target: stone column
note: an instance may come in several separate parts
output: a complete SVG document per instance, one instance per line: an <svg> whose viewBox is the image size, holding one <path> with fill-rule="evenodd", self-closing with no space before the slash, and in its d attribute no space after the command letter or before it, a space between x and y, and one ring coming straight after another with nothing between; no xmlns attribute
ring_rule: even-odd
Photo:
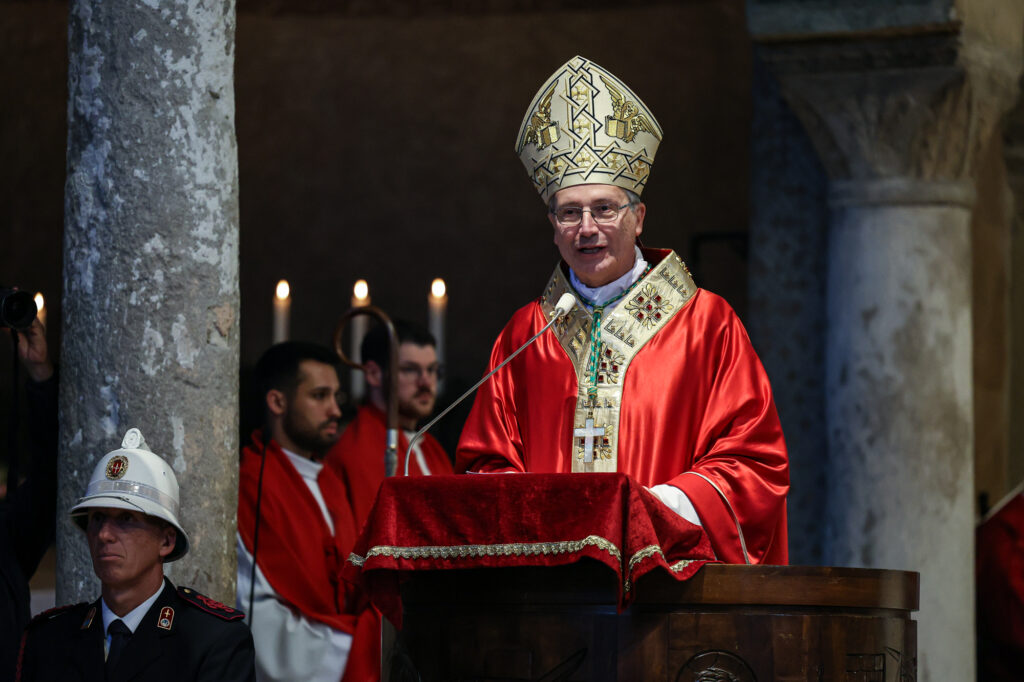
<svg viewBox="0 0 1024 682"><path fill-rule="evenodd" d="M75 0L70 3L68 141L65 199L63 339L60 408L60 457L57 601L61 603L94 598L98 592L83 534L67 520L67 511L83 493L95 462L118 445L127 428L140 427L150 447L173 466L181 487L181 519L193 543L187 557L166 567L170 578L233 604L235 569L234 542L237 488L238 348L238 181L234 118L233 73L235 14L233 0L143 0L131 4Z"/></svg>
<svg viewBox="0 0 1024 682"><path fill-rule="evenodd" d="M920 680L974 680L973 577L973 451L970 216L974 197L971 161L1012 98L1019 64L989 49L973 51L959 22L816 37L763 39L760 50L780 80L784 96L806 127L831 178L827 268L826 397L828 464L824 557L826 563L920 571L922 579L917 670ZM914 666L897 652L880 652L899 666Z"/></svg>

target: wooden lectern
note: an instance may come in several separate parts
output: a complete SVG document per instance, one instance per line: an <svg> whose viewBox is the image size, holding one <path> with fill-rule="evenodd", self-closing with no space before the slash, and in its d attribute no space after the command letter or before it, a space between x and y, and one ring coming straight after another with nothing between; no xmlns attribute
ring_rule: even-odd
<svg viewBox="0 0 1024 682"><path fill-rule="evenodd" d="M385 627L383 679L393 682L430 681L598 680L704 682L803 681L904 682L916 679L916 624L910 613L918 608L919 575L911 572L845 568L708 564L705 545L693 544L693 559L680 558L681 546L671 542L697 528L671 527L678 519L662 516L659 505L645 506L647 493L619 474L431 477L445 480L387 479L346 571L346 578L361 582L399 631ZM532 513L540 501L556 494L577 497L580 483L598 491L580 517L552 519Z"/></svg>
<svg viewBox="0 0 1024 682"><path fill-rule="evenodd" d="M916 677L916 622L909 616L918 606L918 573L848 568L706 565L690 580L681 583L662 573L652 573L638 580L636 600L622 613L617 613L615 576L594 561L565 567L429 571L415 574L403 587L404 620L384 680L425 680L576 680L762 682L782 681L907 682Z"/></svg>

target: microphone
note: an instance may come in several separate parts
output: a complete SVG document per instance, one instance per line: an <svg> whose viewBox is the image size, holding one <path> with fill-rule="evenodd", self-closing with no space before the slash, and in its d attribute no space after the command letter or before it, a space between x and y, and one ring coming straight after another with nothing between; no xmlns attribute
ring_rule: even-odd
<svg viewBox="0 0 1024 682"><path fill-rule="evenodd" d="M410 440L405 457L404 472L405 477L409 475L409 463L413 448L417 441L434 425L449 412L475 391L487 380L540 337L552 325L571 311L576 303L575 295L565 291L557 301L550 321L538 332L464 393L416 433Z"/></svg>

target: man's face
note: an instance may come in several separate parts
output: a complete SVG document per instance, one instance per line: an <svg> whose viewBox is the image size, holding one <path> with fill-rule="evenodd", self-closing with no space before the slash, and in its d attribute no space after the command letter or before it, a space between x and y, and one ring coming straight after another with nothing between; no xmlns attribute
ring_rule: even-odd
<svg viewBox="0 0 1024 682"><path fill-rule="evenodd" d="M598 287L613 281L626 273L632 266L635 260L634 245L642 230L645 207L642 203L632 208L624 208L611 224L599 224L595 222L589 210L585 211L581 223L575 226L561 226L554 215L548 214L555 231L554 241L562 257L585 285L592 287ZM612 185L590 184L569 187L558 191L555 196L555 210L568 205L588 209L601 205L610 205L616 208L628 203L628 197L622 189Z"/></svg>
<svg viewBox="0 0 1024 682"><path fill-rule="evenodd" d="M435 348L429 345L421 346L410 343L403 343L399 345L398 370L398 409L400 416L413 422L417 422L430 415L433 410L436 399L439 366Z"/></svg>
<svg viewBox="0 0 1024 682"><path fill-rule="evenodd" d="M153 580L157 574L162 574L163 558L170 554L175 545L176 531L173 527L161 523L139 512L115 508L94 508L89 511L86 532L95 574L106 588L124 589Z"/></svg>
<svg viewBox="0 0 1024 682"><path fill-rule="evenodd" d="M299 366L299 383L289 397L282 424L283 431L297 446L318 456L323 456L337 440L340 434L338 422L341 414L337 399L340 389L337 372L333 366L313 360L303 360Z"/></svg>

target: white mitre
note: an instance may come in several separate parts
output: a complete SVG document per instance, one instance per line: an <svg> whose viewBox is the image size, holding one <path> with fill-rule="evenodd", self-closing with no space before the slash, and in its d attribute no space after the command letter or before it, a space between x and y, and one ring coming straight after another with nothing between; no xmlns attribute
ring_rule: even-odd
<svg viewBox="0 0 1024 682"><path fill-rule="evenodd" d="M546 202L557 190L580 184L612 184L641 195L662 136L662 129L646 105L621 81L605 69L577 55L553 73L536 94L521 125L515 148L542 199Z"/></svg>

